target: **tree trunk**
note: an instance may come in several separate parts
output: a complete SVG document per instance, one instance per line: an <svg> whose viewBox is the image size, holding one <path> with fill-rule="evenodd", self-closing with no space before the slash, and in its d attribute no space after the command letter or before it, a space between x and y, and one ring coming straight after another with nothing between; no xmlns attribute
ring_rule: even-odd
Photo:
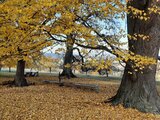
<svg viewBox="0 0 160 120"><path fill-rule="evenodd" d="M70 65L72 65L73 55L73 46L74 42L72 43L66 43L67 49L65 54L63 66L63 70L60 76L66 76L68 78L72 78L77 77L73 74L72 70L72 66ZM67 36L70 37L72 36ZM67 66L68 65L70 66Z"/></svg>
<svg viewBox="0 0 160 120"><path fill-rule="evenodd" d="M25 63L25 61L23 60L19 60L17 64L16 76L15 77L14 81L15 85L19 87L26 86L28 85L24 75Z"/></svg>
<svg viewBox="0 0 160 120"><path fill-rule="evenodd" d="M124 107L128 107L135 108L143 112L158 113L160 113L160 98L157 91L156 86L155 76L156 72L156 65L150 65L144 69L140 71L135 71L132 66L131 61L128 61L126 65L121 84L118 90L116 95L109 100L115 105L119 104L123 104ZM152 57L156 59L157 61L157 59L159 48L160 41L158 36L160 28L160 20L158 16L153 14L150 14L150 20L149 20L145 22L138 19L135 19L131 18L132 14L130 13L128 16L128 32L131 36L135 33L141 34L150 35L150 41L144 40L143 41L140 37L138 40L129 40L129 50L135 53L143 56ZM131 1L128 5L130 5L138 9L143 10L148 13L147 8L151 5L151 1L149 0L142 0L145 2L141 3L143 2L139 0L133 0L135 1ZM153 1L152 2L152 3L156 4ZM132 72L132 74L128 73Z"/></svg>
<svg viewBox="0 0 160 120"><path fill-rule="evenodd" d="M52 68L50 66L49 68L49 72L51 73L52 72Z"/></svg>
<svg viewBox="0 0 160 120"><path fill-rule="evenodd" d="M65 54L64 61L63 70L60 76L66 76L68 78L72 78L77 77L73 74L71 66L66 66L68 63L68 65L72 65L73 53L72 47L70 46L66 48L68 49L67 50Z"/></svg>
<svg viewBox="0 0 160 120"><path fill-rule="evenodd" d="M9 72L11 72L11 67L9 67Z"/></svg>

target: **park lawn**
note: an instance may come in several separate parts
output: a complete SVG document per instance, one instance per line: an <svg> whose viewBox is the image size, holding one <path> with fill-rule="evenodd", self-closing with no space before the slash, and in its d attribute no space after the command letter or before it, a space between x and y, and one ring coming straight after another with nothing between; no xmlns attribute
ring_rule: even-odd
<svg viewBox="0 0 160 120"><path fill-rule="evenodd" d="M45 84L40 81L45 80L58 80L57 77L42 76L44 77L33 77L27 78L29 82L33 82L36 84L30 86L21 88L13 87L9 87L0 85L0 120L160 120L160 115L146 114L138 111L134 109L124 109L121 105L113 107L109 103L104 105L103 101L107 99L116 94L120 82L116 80L101 81L85 78L76 78L69 81L71 82L89 84L96 84L100 86L100 91L101 92L97 93L93 91L75 88L67 87L60 87L56 85ZM12 80L12 77L0 77L0 83L8 80Z"/></svg>

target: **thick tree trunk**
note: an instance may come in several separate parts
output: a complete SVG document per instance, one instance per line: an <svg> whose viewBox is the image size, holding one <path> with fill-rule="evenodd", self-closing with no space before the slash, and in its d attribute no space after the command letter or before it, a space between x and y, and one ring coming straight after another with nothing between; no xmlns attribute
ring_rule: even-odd
<svg viewBox="0 0 160 120"><path fill-rule="evenodd" d="M139 72L133 72L133 74L129 74L128 72L131 72L132 68L127 64L125 68L125 71L122 80L121 84L117 93L112 99L111 97L111 102L115 105L119 104L123 104L124 107L130 107L135 108L143 112L159 113L160 111L160 100L156 87L155 77L156 67L155 65L150 66L150 68L143 70L143 73Z"/></svg>
<svg viewBox="0 0 160 120"><path fill-rule="evenodd" d="M15 85L19 87L26 86L28 85L24 75L25 63L25 61L23 60L19 60L17 64L17 68L16 75L14 81Z"/></svg>
<svg viewBox="0 0 160 120"><path fill-rule="evenodd" d="M64 61L63 70L61 74L61 76L66 76L68 78L72 78L77 77L73 74L71 66L70 67L66 67L67 63L68 65L72 65L73 54L73 50L71 49L74 47L70 46L66 48L68 49L67 50L65 54Z"/></svg>
<svg viewBox="0 0 160 120"><path fill-rule="evenodd" d="M70 43L66 43L67 49L65 54L63 66L63 70L60 76L66 76L68 78L72 78L77 77L73 74L72 70L72 66L71 68L73 57L73 46L74 42ZM71 66L66 66L66 65L70 65ZM71 37L72 36L67 36L70 37ZM72 38L68 38L70 39Z"/></svg>
<svg viewBox="0 0 160 120"><path fill-rule="evenodd" d="M126 107L130 107L135 108L143 112L158 113L160 113L160 98L157 91L156 86L155 76L156 72L156 65L151 65L142 70L135 71L132 66L133 65L129 60L126 65L124 73L121 84L118 90L116 95L110 99L113 104L115 105L119 104L123 104ZM136 19L131 18L132 13L131 15L130 13L128 16L128 30L129 34L133 35L135 33L141 34L150 35L150 39L149 41L140 39L136 40L129 40L129 50L137 54L144 56L152 57L156 59L157 60L158 53L159 49L160 40L158 36L160 27L160 21L159 17L153 14L150 15L150 19L146 22ZM131 5L136 8L143 10L147 12L146 8L150 7L151 3L151 1L150 0L146 0L147 2L144 1L143 5L141 0L135 0L129 3ZM132 74L128 74L131 73L132 71Z"/></svg>

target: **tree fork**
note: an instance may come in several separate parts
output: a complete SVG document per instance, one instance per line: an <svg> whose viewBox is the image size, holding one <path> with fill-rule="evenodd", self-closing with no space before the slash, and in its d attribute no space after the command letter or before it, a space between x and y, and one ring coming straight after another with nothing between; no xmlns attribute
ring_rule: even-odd
<svg viewBox="0 0 160 120"><path fill-rule="evenodd" d="M60 76L66 76L68 79L76 77L73 73L72 70L71 66L69 67L64 66L69 64L70 66L72 64L73 56L73 47L75 40L74 39L74 35L70 34L72 35L68 35L67 38L68 40L72 40L71 44L70 42L66 43L66 47L67 49L65 54L63 66L63 70Z"/></svg>

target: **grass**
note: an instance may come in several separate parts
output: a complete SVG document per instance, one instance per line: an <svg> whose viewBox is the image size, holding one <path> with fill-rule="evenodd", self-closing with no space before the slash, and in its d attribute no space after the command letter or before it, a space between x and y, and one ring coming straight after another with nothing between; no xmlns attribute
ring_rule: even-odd
<svg viewBox="0 0 160 120"><path fill-rule="evenodd" d="M15 74L15 72L0 72L0 77L13 77Z"/></svg>

